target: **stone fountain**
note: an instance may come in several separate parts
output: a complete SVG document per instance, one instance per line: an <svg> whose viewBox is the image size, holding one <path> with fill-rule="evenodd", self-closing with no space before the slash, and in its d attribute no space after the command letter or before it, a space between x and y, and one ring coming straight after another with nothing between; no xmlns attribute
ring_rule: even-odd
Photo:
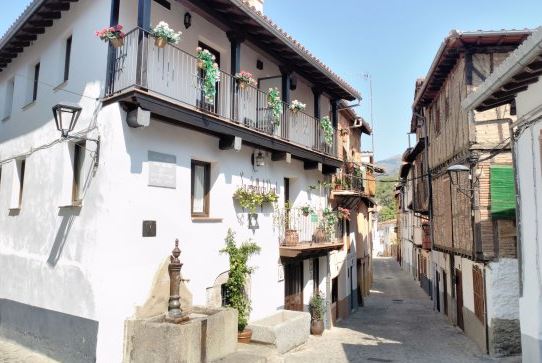
<svg viewBox="0 0 542 363"><path fill-rule="evenodd" d="M177 239L174 248L170 257L167 271L169 276L169 296L168 300L161 291L165 290L153 285L151 305L167 301L167 312L152 316L147 315L154 310L148 307L138 310L134 317L125 321L124 362L202 362L218 360L234 352L237 345L237 311L229 308L212 309L205 307L192 306L182 307L183 299L180 292L180 284L186 281L182 279L181 272L182 264L179 259L181 252ZM164 279L159 277L155 282L157 286Z"/></svg>

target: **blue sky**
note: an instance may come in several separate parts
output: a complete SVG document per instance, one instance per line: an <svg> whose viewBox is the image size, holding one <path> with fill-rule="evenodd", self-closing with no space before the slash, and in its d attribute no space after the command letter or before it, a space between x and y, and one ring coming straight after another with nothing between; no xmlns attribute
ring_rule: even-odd
<svg viewBox="0 0 542 363"><path fill-rule="evenodd" d="M542 0L536 0L455 0L451 1L439 0L345 0L325 1L303 0L265 0L265 13L335 71L363 93L364 99L357 111L369 121L369 87L362 75L369 72L373 80L373 93L376 159L380 160L401 153L408 145L407 137L415 78L426 74L436 52L442 41L451 29L467 30L490 29L531 28L542 25ZM0 18L0 35L4 32L25 7L28 1L18 0L3 3ZM370 149L370 139L364 136L362 148Z"/></svg>

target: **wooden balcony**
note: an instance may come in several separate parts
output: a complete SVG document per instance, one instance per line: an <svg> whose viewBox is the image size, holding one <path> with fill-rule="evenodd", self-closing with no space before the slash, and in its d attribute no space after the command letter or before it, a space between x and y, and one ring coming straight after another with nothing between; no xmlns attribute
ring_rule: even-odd
<svg viewBox="0 0 542 363"><path fill-rule="evenodd" d="M279 231L280 257L294 258L302 255L305 257L322 255L332 250L337 250L342 248L344 244L342 236L342 222L339 220L332 224L325 216L324 210L313 210L309 211L302 208L294 208L275 212L275 220L280 224Z"/></svg>
<svg viewBox="0 0 542 363"><path fill-rule="evenodd" d="M340 164L336 150L336 129L331 144L325 142L324 133L319 120L301 111L293 113L286 102L281 104L282 112L279 120L275 120L265 92L253 86L240 87L235 77L221 70L214 100L205 99L202 87L203 79L196 57L170 44L162 48L157 47L151 35L144 30L137 28L126 34L123 46L114 50L109 67L109 83L106 93L106 101L124 100L128 102L136 101L136 105L164 117L172 118L180 122L193 122L192 126L206 132L222 135L241 137L243 141L274 150L285 152L290 152L293 156L311 163L322 163L326 173L333 173ZM191 121L190 117L179 117L188 113L193 116L204 118L213 124L194 125L198 120ZM173 112L180 109L184 112Z"/></svg>

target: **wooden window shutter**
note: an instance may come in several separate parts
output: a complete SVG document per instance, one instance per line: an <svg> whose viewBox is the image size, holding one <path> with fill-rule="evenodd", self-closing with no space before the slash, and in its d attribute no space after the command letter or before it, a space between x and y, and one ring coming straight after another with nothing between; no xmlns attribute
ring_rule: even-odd
<svg viewBox="0 0 542 363"><path fill-rule="evenodd" d="M492 165L490 168L490 183L491 205L491 214L494 219L509 219L515 217L515 209L516 205L515 200L515 193L514 172L511 165Z"/></svg>

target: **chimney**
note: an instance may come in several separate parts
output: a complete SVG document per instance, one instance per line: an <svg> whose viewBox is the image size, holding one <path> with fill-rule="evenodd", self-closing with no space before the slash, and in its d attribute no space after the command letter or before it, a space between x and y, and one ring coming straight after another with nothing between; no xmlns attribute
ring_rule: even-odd
<svg viewBox="0 0 542 363"><path fill-rule="evenodd" d="M264 0L248 0L249 5L255 7L256 10L262 12L263 14L263 10Z"/></svg>

